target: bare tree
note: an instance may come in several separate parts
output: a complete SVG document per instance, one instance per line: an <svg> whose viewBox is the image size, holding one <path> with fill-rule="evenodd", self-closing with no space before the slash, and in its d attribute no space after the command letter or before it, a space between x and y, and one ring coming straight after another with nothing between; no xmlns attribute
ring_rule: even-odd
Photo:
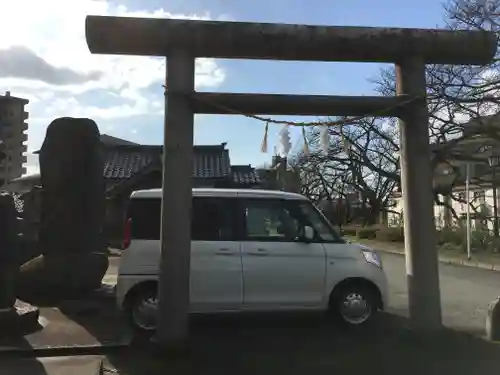
<svg viewBox="0 0 500 375"><path fill-rule="evenodd" d="M500 76L498 55L490 65L483 66L429 65L426 72L428 89L430 121L429 125L432 141L442 145L443 155L464 141L478 134L486 134L494 138L500 139L490 116L499 114L499 96ZM500 0L451 0L445 6L445 16L448 28L455 30L463 29L492 31L500 35ZM394 69L384 69L375 81L379 92L385 95L395 95L395 78ZM478 151L472 148L468 150L471 157Z"/></svg>
<svg viewBox="0 0 500 375"><path fill-rule="evenodd" d="M330 142L327 153L322 153L320 145L320 129L317 127L308 132L307 141L312 152L307 155L302 154L297 158L301 173L304 193L318 200L329 201L345 198L353 193L360 198L363 220L365 224L373 224L377 222L381 212L386 209L390 194L399 183L398 166L398 145L394 141L395 137L394 128L388 121L374 118L367 118L339 127L332 127L328 129Z"/></svg>
<svg viewBox="0 0 500 375"><path fill-rule="evenodd" d="M499 101L500 77L498 55L489 66L463 66L431 65L426 68L428 103L430 117L429 126L433 151L432 161L438 181L440 171L452 170L455 177L447 186L437 185L435 191L435 203L449 208L453 216L458 218L445 195L466 204L464 198L452 191L454 186L464 184L464 167L457 160L468 160L479 163L471 180L472 185L491 181L491 174L486 165L487 155L481 152L485 144L498 148L500 144L500 112ZM308 137L313 150L309 157L301 156L304 182L314 180L314 191L321 191L323 195L338 193L347 186L352 190L358 191L371 208L371 215L368 221L373 222L378 212L388 210L387 204L389 195L400 183L398 171L399 134L396 120L368 119L330 129L331 142L328 155L322 155L318 150L318 130L313 128ZM444 7L447 27L454 30L460 29L493 31L500 36L500 0L450 0ZM382 70L374 81L381 95L396 95L396 84L394 68ZM344 148L346 141L350 145L348 153Z"/></svg>

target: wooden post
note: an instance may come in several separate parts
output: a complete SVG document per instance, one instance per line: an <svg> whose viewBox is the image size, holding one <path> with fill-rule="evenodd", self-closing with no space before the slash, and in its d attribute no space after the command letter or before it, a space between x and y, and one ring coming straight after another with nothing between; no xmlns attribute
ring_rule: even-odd
<svg viewBox="0 0 500 375"><path fill-rule="evenodd" d="M401 177L404 206L404 225L406 268L409 299L409 312L412 325L416 328L424 330L433 330L441 327L441 310L436 237L433 202L433 173L431 164L428 122L429 117L425 97L426 93L425 64L422 59L412 57L396 65L397 91L399 95L407 95L423 98L407 106L400 117Z"/></svg>
<svg viewBox="0 0 500 375"><path fill-rule="evenodd" d="M165 109L162 198L161 223L161 257L159 283L159 311L158 328L154 341L160 345L175 346L184 344L188 337L188 323L190 280L191 220L193 147L193 133L194 117L189 98L194 91L195 78L195 59L192 55L181 50L175 50L167 57L167 69Z"/></svg>

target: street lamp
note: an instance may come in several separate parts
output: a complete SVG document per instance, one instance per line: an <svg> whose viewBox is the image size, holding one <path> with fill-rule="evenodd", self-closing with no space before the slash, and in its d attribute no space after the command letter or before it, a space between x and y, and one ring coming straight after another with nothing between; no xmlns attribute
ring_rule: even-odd
<svg viewBox="0 0 500 375"><path fill-rule="evenodd" d="M435 192L440 194L444 196L448 196L451 194L456 177L455 170L450 166L442 166L438 167L434 174L433 179L433 184Z"/></svg>
<svg viewBox="0 0 500 375"><path fill-rule="evenodd" d="M493 228L495 237L499 237L498 209L497 199L496 176L496 169L499 164L500 160L500 156L493 153L489 155L488 160L489 166L491 167L492 179L493 206L494 214L493 212L494 218L494 224Z"/></svg>

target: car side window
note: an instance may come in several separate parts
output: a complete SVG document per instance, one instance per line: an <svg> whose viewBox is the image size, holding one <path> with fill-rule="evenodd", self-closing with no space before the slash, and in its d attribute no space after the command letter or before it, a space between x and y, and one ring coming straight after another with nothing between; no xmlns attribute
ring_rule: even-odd
<svg viewBox="0 0 500 375"><path fill-rule="evenodd" d="M296 205L302 216L305 223L313 228L315 232L317 239L322 242L339 242L340 239L338 235L328 223L325 217L315 208L311 202L301 202Z"/></svg>
<svg viewBox="0 0 500 375"><path fill-rule="evenodd" d="M266 199L249 199L244 202L245 229L244 238L251 241L277 241L286 242L297 241L300 227L298 219L294 216L288 208L285 201Z"/></svg>
<svg viewBox="0 0 500 375"><path fill-rule="evenodd" d="M197 241L229 241L234 240L235 235L234 204L234 199L228 198L196 197L193 199L192 214L192 230L191 239Z"/></svg>
<svg viewBox="0 0 500 375"><path fill-rule="evenodd" d="M235 207L234 199L229 198L193 197L191 216L191 236L192 240L205 241L229 241L234 239L235 233L234 207ZM161 224L161 199L157 198L146 198L144 199L131 199L129 210L129 218L131 218L132 239L149 240L160 240Z"/></svg>

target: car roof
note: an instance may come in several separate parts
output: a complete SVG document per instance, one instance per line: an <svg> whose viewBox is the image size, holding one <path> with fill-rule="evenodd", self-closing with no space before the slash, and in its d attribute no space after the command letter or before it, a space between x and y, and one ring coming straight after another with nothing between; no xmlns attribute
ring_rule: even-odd
<svg viewBox="0 0 500 375"><path fill-rule="evenodd" d="M193 196L225 197L262 198L269 199L273 198L275 199L298 200L308 200L305 196L296 193L274 190L252 189L232 189L210 188L193 188L192 190ZM132 199L151 198L161 198L162 194L162 189L155 189L139 190L132 192L131 197Z"/></svg>

